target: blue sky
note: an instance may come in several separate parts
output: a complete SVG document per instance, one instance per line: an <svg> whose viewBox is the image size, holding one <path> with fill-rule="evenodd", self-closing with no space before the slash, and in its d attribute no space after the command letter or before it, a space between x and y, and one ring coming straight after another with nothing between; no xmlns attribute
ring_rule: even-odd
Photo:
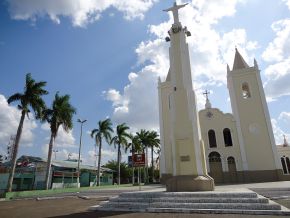
<svg viewBox="0 0 290 218"><path fill-rule="evenodd" d="M96 127L98 121L110 116L115 124L127 122L133 132L142 128L158 130L157 77L164 79L168 71L168 44L164 40L173 18L162 10L172 5L173 1L149 0L114 0L110 1L100 0L76 1L60 0L5 0L0 2L0 153L3 153L11 135L15 134L20 115L14 105L8 106L5 101L10 95L23 90L25 75L29 71L35 79L47 81L47 90L51 93L44 99L49 106L56 92L70 95L72 104L76 107L77 113L74 118L74 129L68 135L61 130L56 143L57 159L65 159L70 151L76 156L78 149L80 127L76 120L80 118L89 120L83 125L85 133ZM255 56L260 67L277 143L281 143L283 133L290 137L290 127L290 85L290 0L270 0L266 2L261 0L211 0L207 1L197 0L187 0L190 4L180 12L181 22L192 32L192 37L188 38L195 89L197 94L199 109L203 108L204 102L203 91L208 88L211 92L210 99L213 106L225 112L231 112L226 85L226 64L232 65L235 45L251 66ZM49 134L48 126L32 119L26 121L19 154L35 155L45 157ZM92 164L94 159L94 142L88 134L84 134L82 154L84 161ZM106 145L102 163L117 158L113 148Z"/></svg>

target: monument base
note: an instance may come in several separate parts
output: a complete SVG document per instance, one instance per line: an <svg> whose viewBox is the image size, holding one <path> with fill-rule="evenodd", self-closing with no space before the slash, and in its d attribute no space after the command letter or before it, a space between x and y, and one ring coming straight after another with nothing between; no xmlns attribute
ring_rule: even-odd
<svg viewBox="0 0 290 218"><path fill-rule="evenodd" d="M167 180L166 183L166 191L169 192L185 192L204 191L213 191L214 189L214 180L209 176L173 176L173 177Z"/></svg>

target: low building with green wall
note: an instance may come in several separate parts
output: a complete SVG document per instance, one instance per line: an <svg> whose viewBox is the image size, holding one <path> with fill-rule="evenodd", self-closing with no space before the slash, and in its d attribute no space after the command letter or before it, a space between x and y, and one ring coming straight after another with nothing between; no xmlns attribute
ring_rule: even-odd
<svg viewBox="0 0 290 218"><path fill-rule="evenodd" d="M13 183L13 191L34 190L39 190L44 189L45 185L46 166L47 164L46 160L38 157L28 156L21 156L17 161L17 166L15 170L14 178ZM50 178L51 188L55 189L58 188L64 188L77 187L77 167L78 163L77 160L67 160L63 161L53 160L52 163L52 168ZM80 164L80 187L87 187L96 185L97 167L89 165ZM10 163L6 162L5 164L1 166L0 175L0 193L5 191L7 189L8 179L9 175ZM100 179L101 185L113 185L113 173L114 171L108 168L101 167L101 177Z"/></svg>
<svg viewBox="0 0 290 218"><path fill-rule="evenodd" d="M75 160L57 161L53 160L52 163L53 168L52 172L52 181L51 179L52 184L51 187L54 188L77 187L77 161ZM83 187L93 186L96 185L96 179L97 171L95 166L87 165L80 164L80 186ZM113 183L113 173L114 171L108 168L101 167L101 173L100 184L103 185L112 185Z"/></svg>

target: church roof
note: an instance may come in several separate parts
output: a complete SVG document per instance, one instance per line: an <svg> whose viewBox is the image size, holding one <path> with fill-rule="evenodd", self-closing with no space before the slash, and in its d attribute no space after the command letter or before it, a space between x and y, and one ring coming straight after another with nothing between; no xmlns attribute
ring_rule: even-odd
<svg viewBox="0 0 290 218"><path fill-rule="evenodd" d="M233 70L248 68L249 66L245 61L239 52L237 48L236 47L235 57L234 59Z"/></svg>

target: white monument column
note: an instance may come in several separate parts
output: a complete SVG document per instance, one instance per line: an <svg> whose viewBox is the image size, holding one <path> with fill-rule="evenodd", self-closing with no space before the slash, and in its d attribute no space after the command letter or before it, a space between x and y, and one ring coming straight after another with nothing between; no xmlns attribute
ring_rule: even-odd
<svg viewBox="0 0 290 218"><path fill-rule="evenodd" d="M182 26L179 20L178 14L178 10L186 6L188 4L178 5L174 3L173 7L165 10L166 12L173 11L174 23L168 33L167 41L170 41L170 47L169 51L170 55L170 78L173 90L169 96L170 106L169 112L170 116L170 136L172 148L172 155L173 175L166 182L167 191L206 191L214 189L214 183L212 178L207 175L206 163L203 144L201 137L200 128L196 104L195 94L193 90L189 54L188 46L186 42L186 37L191 35L187 28Z"/></svg>

